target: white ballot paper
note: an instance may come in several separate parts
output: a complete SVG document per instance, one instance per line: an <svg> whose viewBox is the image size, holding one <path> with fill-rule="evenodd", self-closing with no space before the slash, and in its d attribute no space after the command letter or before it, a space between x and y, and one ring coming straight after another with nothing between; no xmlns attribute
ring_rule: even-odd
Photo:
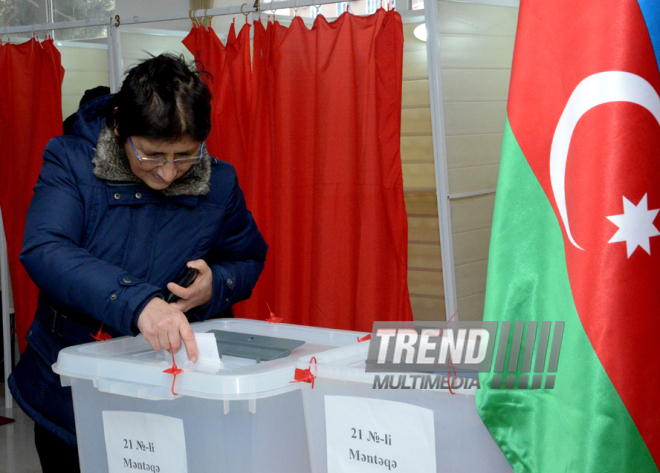
<svg viewBox="0 0 660 473"><path fill-rule="evenodd" d="M196 364L201 364L216 368L223 368L223 363L219 355L216 339L214 333L195 333L195 338L198 350L198 359ZM186 348L183 342L181 348L174 356L175 362L178 367L184 367L191 363L188 359Z"/></svg>
<svg viewBox="0 0 660 473"><path fill-rule="evenodd" d="M404 403L374 399L325 395L325 406L328 473L394 472L401 473L436 473L434 418L434 411Z"/></svg>
<svg viewBox="0 0 660 473"><path fill-rule="evenodd" d="M183 420L157 414L121 411L102 411L109 473L124 473L136 470L141 470L164 473L188 473Z"/></svg>

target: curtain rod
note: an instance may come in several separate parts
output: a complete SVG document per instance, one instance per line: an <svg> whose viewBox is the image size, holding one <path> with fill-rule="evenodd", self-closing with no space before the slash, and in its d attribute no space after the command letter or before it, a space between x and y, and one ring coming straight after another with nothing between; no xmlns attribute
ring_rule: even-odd
<svg viewBox="0 0 660 473"><path fill-rule="evenodd" d="M0 36L21 33L27 33L100 26L117 26L190 19L191 15L194 19L203 19L205 15L211 17L255 13L265 13L278 9L310 7L328 4L345 3L335 0L290 0L262 3L257 3L258 9L253 5L246 4L212 9L200 9L192 11L167 14L144 16L134 16L122 19L119 15L109 18L102 18L55 23L49 23L15 27L7 27L0 29Z"/></svg>

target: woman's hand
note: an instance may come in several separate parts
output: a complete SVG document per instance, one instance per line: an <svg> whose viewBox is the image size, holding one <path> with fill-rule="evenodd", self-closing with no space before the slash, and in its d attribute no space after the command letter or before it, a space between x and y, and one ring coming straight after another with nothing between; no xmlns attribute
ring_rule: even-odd
<svg viewBox="0 0 660 473"><path fill-rule="evenodd" d="M211 269L203 259L187 262L187 267L197 269L199 273L192 284L188 287L184 288L172 282L167 285L168 290L172 293L181 298L181 299L169 305L185 313L190 309L204 305L211 300L213 291L212 280L213 275Z"/></svg>
<svg viewBox="0 0 660 473"><path fill-rule="evenodd" d="M193 363L197 361L198 353L194 333L184 313L179 309L159 298L153 298L145 307L139 316L137 324L139 330L155 351L172 348L173 352L177 352L181 348L181 338L186 346L188 357Z"/></svg>

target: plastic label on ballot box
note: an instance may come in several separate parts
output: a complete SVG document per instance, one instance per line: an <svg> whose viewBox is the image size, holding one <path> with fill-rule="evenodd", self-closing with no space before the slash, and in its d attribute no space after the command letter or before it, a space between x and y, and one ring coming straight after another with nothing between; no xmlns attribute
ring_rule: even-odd
<svg viewBox="0 0 660 473"><path fill-rule="evenodd" d="M183 420L176 418L157 414L123 411L102 411L109 473L123 473L130 470L143 470L158 473L188 473Z"/></svg>
<svg viewBox="0 0 660 473"><path fill-rule="evenodd" d="M325 406L328 473L355 473L379 471L393 471L407 473L436 472L434 414L432 410L404 403L375 399L355 397L325 395Z"/></svg>

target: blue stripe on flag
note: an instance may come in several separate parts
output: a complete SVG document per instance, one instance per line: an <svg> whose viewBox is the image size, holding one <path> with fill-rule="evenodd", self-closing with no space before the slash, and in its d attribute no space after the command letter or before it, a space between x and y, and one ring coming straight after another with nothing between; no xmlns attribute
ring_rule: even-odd
<svg viewBox="0 0 660 473"><path fill-rule="evenodd" d="M650 35L652 42L656 58L656 62L660 65L660 2L657 0L637 0L641 9Z"/></svg>

